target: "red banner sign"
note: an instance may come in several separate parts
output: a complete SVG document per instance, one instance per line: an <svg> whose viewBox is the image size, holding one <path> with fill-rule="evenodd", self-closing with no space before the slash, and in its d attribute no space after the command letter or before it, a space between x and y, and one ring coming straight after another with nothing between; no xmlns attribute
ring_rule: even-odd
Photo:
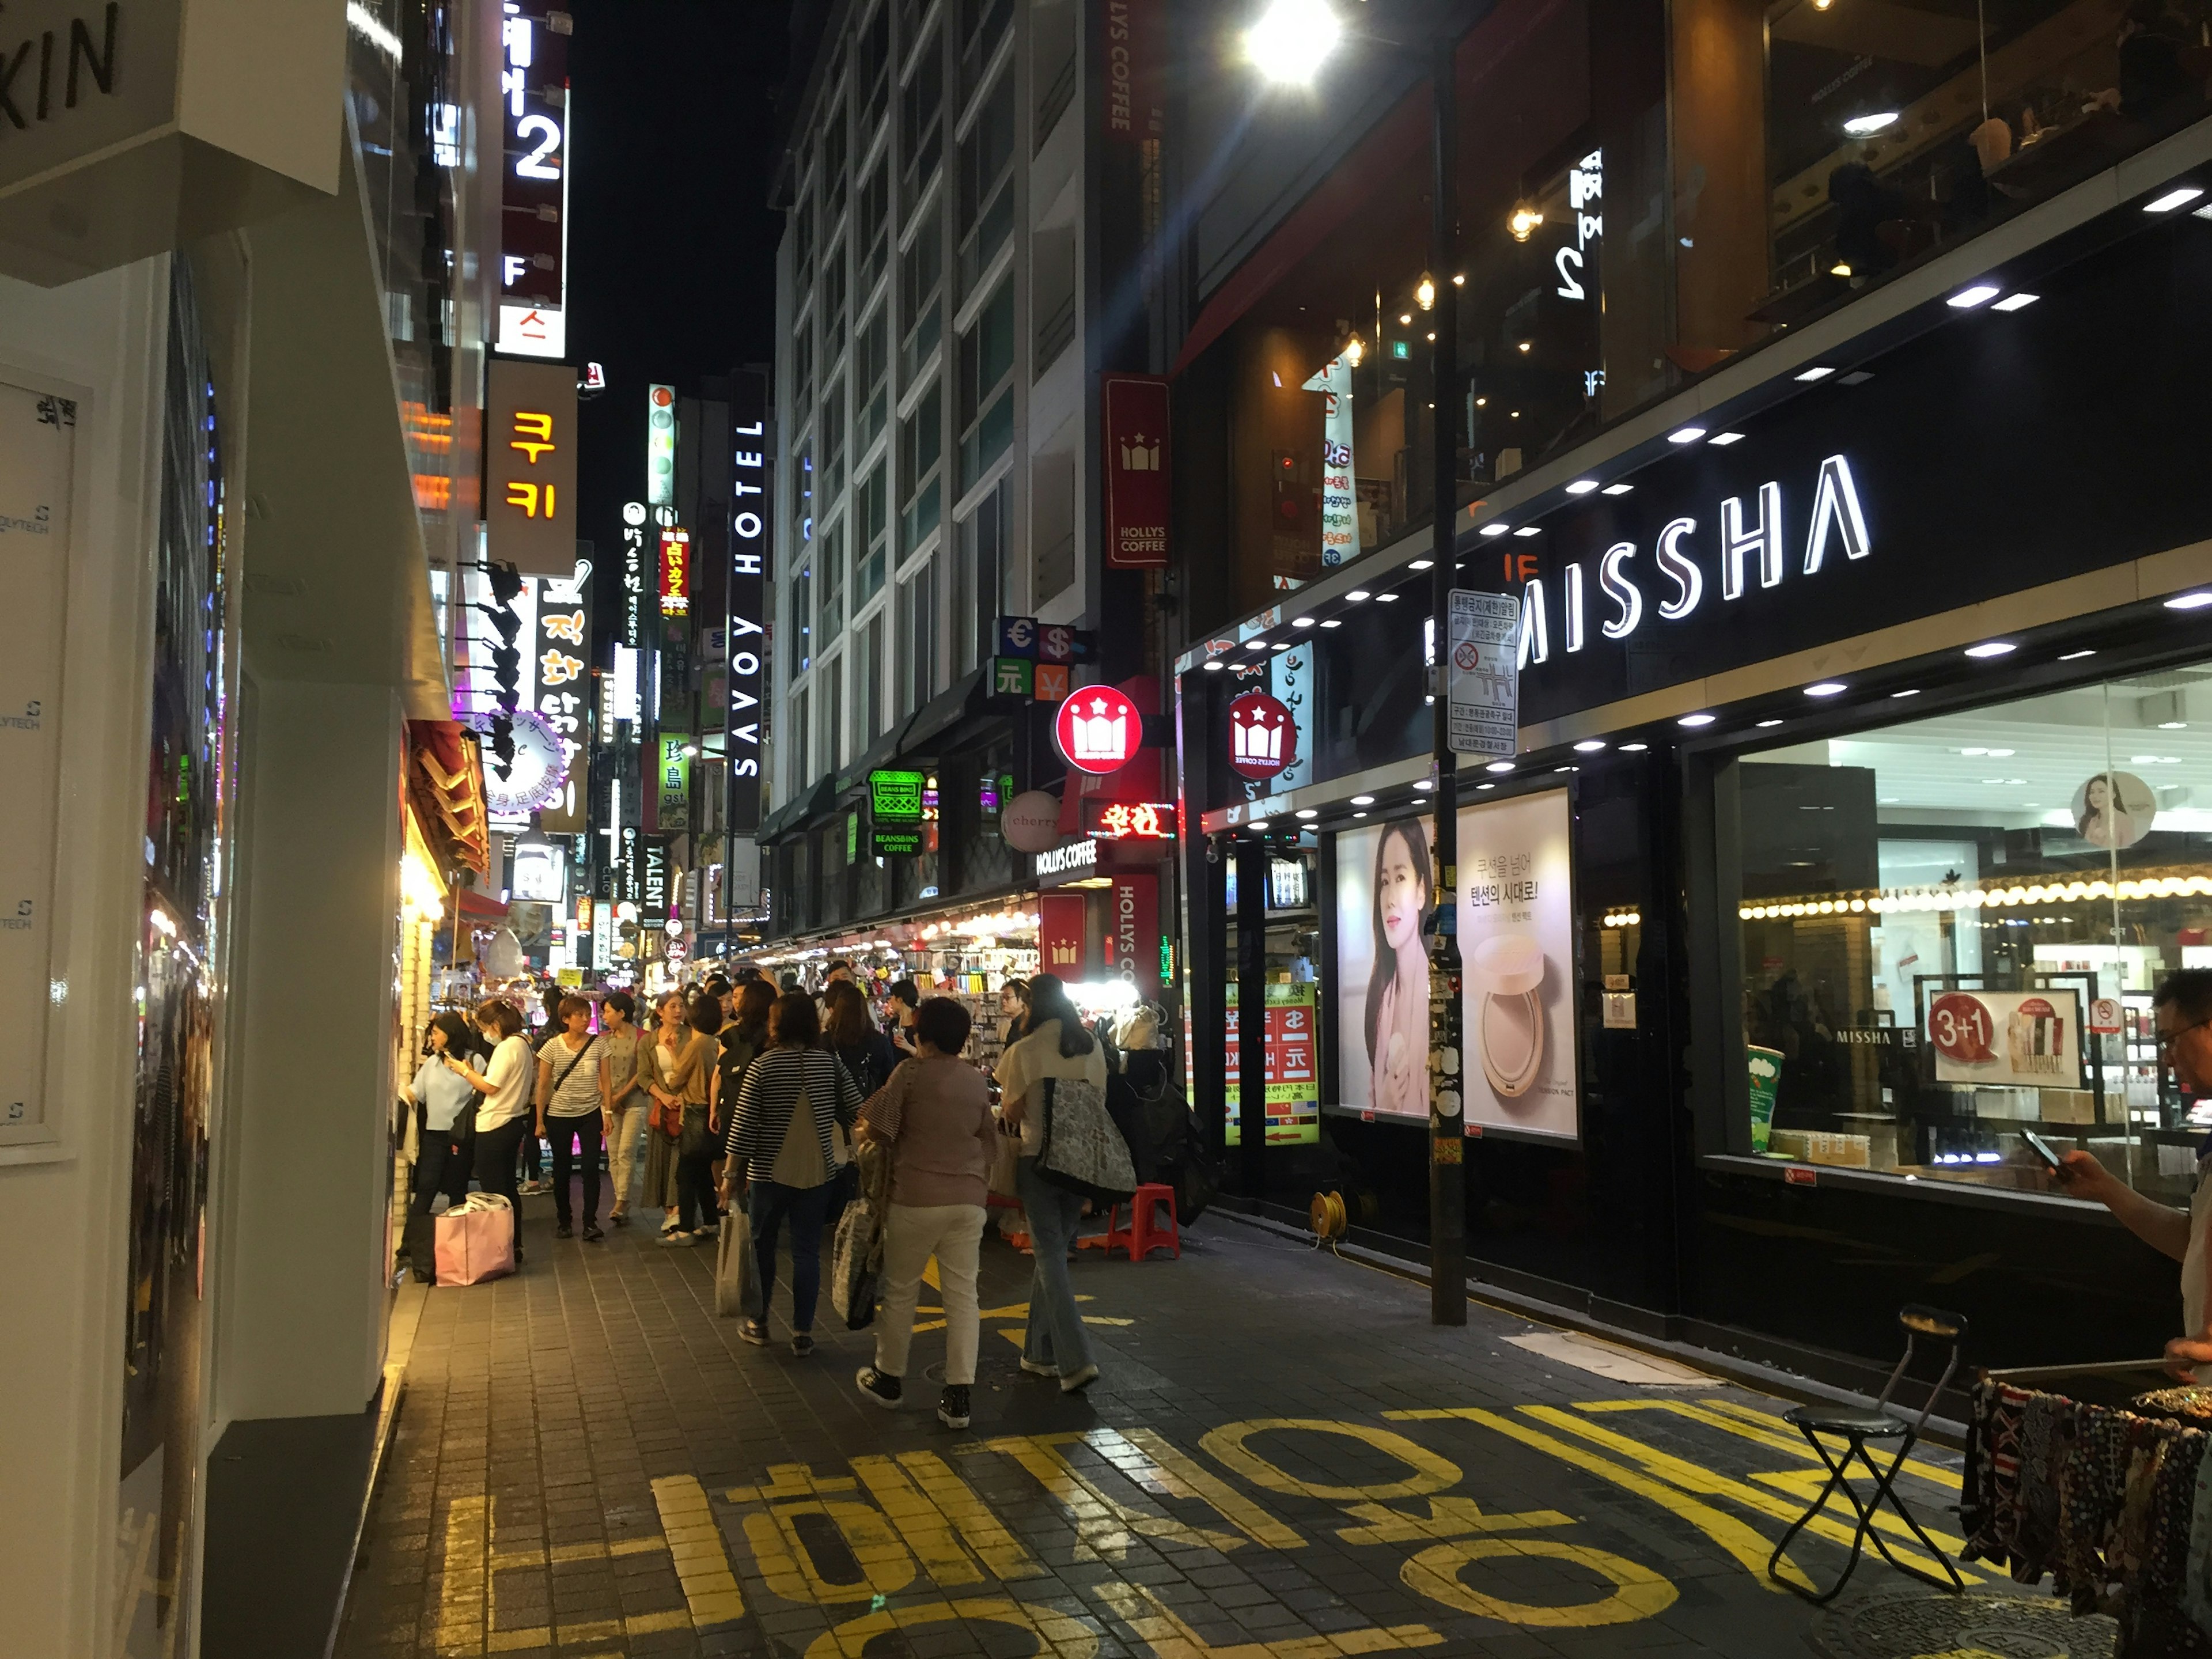
<svg viewBox="0 0 2212 1659"><path fill-rule="evenodd" d="M1086 799L1081 801L1082 830L1101 839L1172 840L1177 833L1178 812L1176 802L1133 801Z"/></svg>
<svg viewBox="0 0 2212 1659"><path fill-rule="evenodd" d="M1083 772L1101 775L1121 769L1138 750L1142 742L1142 715L1130 698L1114 686L1089 686L1066 698L1055 720L1055 735L1061 754L1070 765Z"/></svg>
<svg viewBox="0 0 2212 1659"><path fill-rule="evenodd" d="M1108 977L1122 979L1136 987L1141 995L1152 995L1158 978L1160 938L1157 875L1150 871L1114 872L1103 938L1104 968Z"/></svg>
<svg viewBox="0 0 2212 1659"><path fill-rule="evenodd" d="M1040 921L1039 939L1042 970L1066 979L1081 979L1085 956L1085 896L1080 893L1058 894L1042 894L1038 900Z"/></svg>
<svg viewBox="0 0 2212 1659"><path fill-rule="evenodd" d="M1168 383L1158 377L1109 374L1103 379L1105 563L1112 569L1164 568L1168 563L1168 530L1170 511Z"/></svg>

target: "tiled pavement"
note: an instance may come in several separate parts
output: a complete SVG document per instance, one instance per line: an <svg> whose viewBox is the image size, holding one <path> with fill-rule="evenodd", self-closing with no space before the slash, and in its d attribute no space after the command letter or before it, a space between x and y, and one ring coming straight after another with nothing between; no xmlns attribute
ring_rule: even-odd
<svg viewBox="0 0 2212 1659"><path fill-rule="evenodd" d="M815 1356L746 1346L712 1310L713 1249L658 1249L649 1227L609 1234L604 1247L554 1242L544 1199L528 1200L525 1271L488 1286L421 1292L406 1393L338 1647L347 1659L472 1655L1020 1656L1298 1659L1380 1652L1497 1656L1715 1654L1752 1659L1805 1652L1811 1610L1765 1581L1767 1552L1812 1490L1812 1460L1776 1420L1782 1401L1716 1382L1642 1388L1592 1375L1512 1344L1540 1328L1477 1306L1463 1332L1431 1328L1424 1288L1223 1219L1193 1230L1181 1261L1085 1258L1075 1271L1104 1376L1079 1398L1016 1370L1029 1262L994 1237L984 1245L985 1344L971 1430L953 1434L934 1420L934 1387L915 1377L896 1417L858 1399L851 1376L872 1354L872 1334L834 1330L825 1294ZM1954 1528L1954 1459L1929 1450L1910 1486L1940 1534ZM1843 1559L1838 1542L1800 1538L1792 1559L1825 1583ZM1874 1560L1847 1594L1893 1593L1903 1581ZM915 1367L942 1358L939 1335L916 1340Z"/></svg>

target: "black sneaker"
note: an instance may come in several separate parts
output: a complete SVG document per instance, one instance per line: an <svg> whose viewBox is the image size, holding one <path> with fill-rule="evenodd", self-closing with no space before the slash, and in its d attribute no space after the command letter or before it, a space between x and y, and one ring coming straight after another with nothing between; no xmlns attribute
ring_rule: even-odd
<svg viewBox="0 0 2212 1659"><path fill-rule="evenodd" d="M811 1334L806 1332L795 1332L792 1339L792 1351L794 1357L802 1358L811 1356L815 1349L815 1341Z"/></svg>
<svg viewBox="0 0 2212 1659"><path fill-rule="evenodd" d="M937 1412L940 1422L949 1428L957 1430L968 1428L970 1421L970 1389L969 1385L947 1385L942 1389Z"/></svg>
<svg viewBox="0 0 2212 1659"><path fill-rule="evenodd" d="M585 1243L599 1243L604 1240L604 1232L596 1224L589 1224L584 1228L581 1237Z"/></svg>
<svg viewBox="0 0 2212 1659"><path fill-rule="evenodd" d="M768 1340L768 1330L763 1322L755 1319L747 1319L739 1323L737 1333L740 1339L753 1346L765 1346Z"/></svg>
<svg viewBox="0 0 2212 1659"><path fill-rule="evenodd" d="M574 1236L571 1223L562 1220L556 1224L555 1236L560 1239L568 1239Z"/></svg>
<svg viewBox="0 0 2212 1659"><path fill-rule="evenodd" d="M856 1383L865 1397L887 1409L896 1410L902 1398L902 1379L883 1373L872 1365L860 1368L855 1374Z"/></svg>

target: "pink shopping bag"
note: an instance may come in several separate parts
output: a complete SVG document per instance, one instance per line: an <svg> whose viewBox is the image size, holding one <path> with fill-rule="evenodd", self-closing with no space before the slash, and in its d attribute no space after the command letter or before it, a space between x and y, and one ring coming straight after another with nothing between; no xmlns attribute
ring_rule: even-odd
<svg viewBox="0 0 2212 1659"><path fill-rule="evenodd" d="M435 1218L435 1271L440 1286L466 1285L514 1273L514 1212L503 1195L479 1193Z"/></svg>

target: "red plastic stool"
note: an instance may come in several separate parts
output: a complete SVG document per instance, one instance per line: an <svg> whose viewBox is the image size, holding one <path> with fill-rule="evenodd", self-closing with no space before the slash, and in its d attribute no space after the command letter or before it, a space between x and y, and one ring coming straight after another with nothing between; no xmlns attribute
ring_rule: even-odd
<svg viewBox="0 0 2212 1659"><path fill-rule="evenodd" d="M1103 1245L1109 1250L1127 1243L1132 1261L1144 1261L1154 1248L1170 1248L1178 1260L1180 1256L1180 1233L1174 1188L1162 1183L1149 1183L1138 1187L1130 1201L1132 1218L1128 1229L1121 1228L1117 1219L1121 1206L1117 1205L1109 1209L1109 1225ZM1167 1206L1168 1222L1164 1230L1157 1225L1157 1209L1161 1203Z"/></svg>

